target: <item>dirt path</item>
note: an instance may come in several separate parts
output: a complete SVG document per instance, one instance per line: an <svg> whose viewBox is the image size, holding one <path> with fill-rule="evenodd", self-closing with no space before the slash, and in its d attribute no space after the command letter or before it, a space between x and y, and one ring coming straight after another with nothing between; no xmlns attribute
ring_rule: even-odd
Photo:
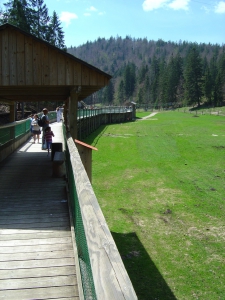
<svg viewBox="0 0 225 300"><path fill-rule="evenodd" d="M154 116L159 112L155 112L153 113L152 113L149 115L139 119L135 119L138 120L136 121L143 120L147 119Z"/></svg>

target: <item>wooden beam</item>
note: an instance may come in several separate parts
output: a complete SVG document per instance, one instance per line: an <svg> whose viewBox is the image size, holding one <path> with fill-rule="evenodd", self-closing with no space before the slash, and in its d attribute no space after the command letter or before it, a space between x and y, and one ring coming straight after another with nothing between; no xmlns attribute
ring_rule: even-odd
<svg viewBox="0 0 225 300"><path fill-rule="evenodd" d="M10 104L10 122L14 122L15 121L15 117L16 105L14 101L13 104Z"/></svg>
<svg viewBox="0 0 225 300"><path fill-rule="evenodd" d="M69 106L69 130L71 135L75 140L77 137L77 113L78 101L78 97L77 93L73 90L70 95Z"/></svg>

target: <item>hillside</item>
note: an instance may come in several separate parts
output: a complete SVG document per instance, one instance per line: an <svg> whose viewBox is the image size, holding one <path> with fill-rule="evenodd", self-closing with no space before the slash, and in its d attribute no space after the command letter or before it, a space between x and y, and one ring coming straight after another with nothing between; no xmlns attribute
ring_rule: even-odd
<svg viewBox="0 0 225 300"><path fill-rule="evenodd" d="M90 102L99 102L107 104L123 104L128 100L133 100L139 104L152 105L158 104L163 105L170 103L198 104L205 102L210 105L220 105L224 99L225 87L225 46L191 43L183 41L175 42L166 42L162 40L155 41L144 39L134 39L128 36L124 39L119 37L107 39L101 38L93 42L88 42L81 46L68 48L69 53L97 67L113 76L110 85L87 100ZM193 84L191 78L197 83L199 89L189 92Z"/></svg>

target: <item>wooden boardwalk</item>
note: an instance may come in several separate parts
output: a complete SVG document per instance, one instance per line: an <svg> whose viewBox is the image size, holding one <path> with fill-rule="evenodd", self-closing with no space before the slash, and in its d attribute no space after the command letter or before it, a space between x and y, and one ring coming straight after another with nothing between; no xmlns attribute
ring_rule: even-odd
<svg viewBox="0 0 225 300"><path fill-rule="evenodd" d="M40 299L79 299L74 254L70 225L67 197L65 189L65 181L61 178L52 178L52 165L51 156L48 156L46 151L41 150L41 144L34 144L32 139L14 153L0 164L0 299L15 300ZM62 140L61 124L55 123L51 125L56 137L52 139L54 143Z"/></svg>

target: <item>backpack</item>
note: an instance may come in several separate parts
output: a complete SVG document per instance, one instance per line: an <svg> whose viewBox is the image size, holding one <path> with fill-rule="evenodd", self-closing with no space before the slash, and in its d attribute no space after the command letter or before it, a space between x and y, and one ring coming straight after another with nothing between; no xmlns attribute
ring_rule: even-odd
<svg viewBox="0 0 225 300"><path fill-rule="evenodd" d="M39 126L42 127L47 123L45 123L46 119L44 116L40 118L39 117L37 121Z"/></svg>

